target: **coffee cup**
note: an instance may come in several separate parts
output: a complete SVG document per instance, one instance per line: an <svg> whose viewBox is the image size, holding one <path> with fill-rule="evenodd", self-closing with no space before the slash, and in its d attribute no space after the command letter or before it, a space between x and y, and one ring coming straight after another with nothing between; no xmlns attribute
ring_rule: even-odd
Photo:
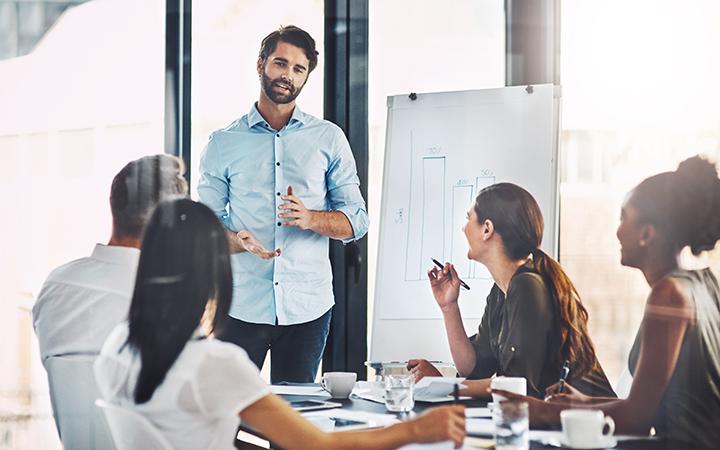
<svg viewBox="0 0 720 450"><path fill-rule="evenodd" d="M560 415L565 444L571 447L586 448L602 447L604 442L611 438L614 432L615 426L613 419L599 410L585 409L569 409L561 412Z"/></svg>
<svg viewBox="0 0 720 450"><path fill-rule="evenodd" d="M496 389L503 390L524 396L527 395L527 383L525 377L511 377L499 376L491 379L491 389ZM496 404L507 399L501 395L493 393L492 395L493 401Z"/></svg>
<svg viewBox="0 0 720 450"><path fill-rule="evenodd" d="M348 398L354 388L357 376L356 373L348 372L328 372L322 375L321 383L322 387L330 394L332 398L340 399L344 398Z"/></svg>

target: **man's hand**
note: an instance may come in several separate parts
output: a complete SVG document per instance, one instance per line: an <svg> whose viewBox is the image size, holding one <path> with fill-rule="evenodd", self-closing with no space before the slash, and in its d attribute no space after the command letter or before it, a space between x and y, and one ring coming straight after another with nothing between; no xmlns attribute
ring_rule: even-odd
<svg viewBox="0 0 720 450"><path fill-rule="evenodd" d="M428 361L424 359L410 359L407 364L407 368L413 376L415 381L416 382L427 376L442 376L439 370L435 367Z"/></svg>
<svg viewBox="0 0 720 450"><path fill-rule="evenodd" d="M285 219L289 219L282 224L285 226L294 226L304 230L313 229L314 225L314 213L316 212L307 209L302 201L297 197L293 193L292 187L288 187L287 195L280 197L287 202L281 205L277 208L285 212L278 214L278 218Z"/></svg>
<svg viewBox="0 0 720 450"><path fill-rule="evenodd" d="M243 229L242 231L238 232L236 236L239 244L244 250L257 256L265 260L269 260L280 255L281 251L279 248L272 251L267 250L251 233Z"/></svg>

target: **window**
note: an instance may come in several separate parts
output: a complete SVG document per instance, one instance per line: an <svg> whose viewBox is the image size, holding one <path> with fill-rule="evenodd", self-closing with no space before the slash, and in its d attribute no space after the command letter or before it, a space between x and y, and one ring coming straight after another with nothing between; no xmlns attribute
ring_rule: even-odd
<svg viewBox="0 0 720 450"><path fill-rule="evenodd" d="M23 15L32 25L34 47L28 48L28 28L18 27L14 40L25 44L6 50L0 64L0 172L0 215L2 219L2 256L0 263L0 339L3 343L0 383L0 448L60 448L51 413L45 372L39 358L30 311L43 281L52 269L71 260L89 255L95 243L108 241L111 230L111 218L108 200L112 178L126 162L146 154L163 152L165 2L158 0L96 0L68 8L58 15L59 2L36 2L23 8Z"/></svg>
<svg viewBox="0 0 720 450"><path fill-rule="evenodd" d="M377 253L385 141L386 115L386 100L388 96L413 92L435 92L503 87L505 80L505 23L504 2L499 0L465 1L448 4L440 2L392 1L370 0L369 5L369 159L368 201L370 224L368 236L368 315L370 324L373 316L374 276L377 264Z"/></svg>
<svg viewBox="0 0 720 450"><path fill-rule="evenodd" d="M274 1L271 8L260 2L249 0L215 0L211 2L196 2L193 6L192 31L192 122L191 141L193 174L191 192L196 193L200 157L211 133L226 126L249 112L251 107L258 99L260 88L256 67L256 63L262 39L282 25L295 25L307 31L315 39L319 54L318 65L311 75L297 102L302 111L323 118L323 80L324 4L322 0L284 0Z"/></svg>
<svg viewBox="0 0 720 450"><path fill-rule="evenodd" d="M615 383L627 365L627 356L643 311L643 305L649 290L641 272L620 266L619 247L615 234L621 204L627 192L647 176L676 168L680 160L699 153L720 160L720 128L716 119L720 114L720 93L712 87L720 77L720 65L715 55L720 54L720 5L715 0L699 0L694 2L594 0L581 2L567 1L562 3L561 60L563 95L561 146L561 262L576 285L590 314L589 326L602 364L611 382Z"/></svg>

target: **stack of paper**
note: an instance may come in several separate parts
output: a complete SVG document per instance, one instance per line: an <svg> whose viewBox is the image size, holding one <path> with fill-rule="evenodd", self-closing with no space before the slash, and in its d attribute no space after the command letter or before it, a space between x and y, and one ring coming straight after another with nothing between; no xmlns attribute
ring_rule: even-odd
<svg viewBox="0 0 720 450"><path fill-rule="evenodd" d="M495 428L493 420L488 418L466 418L466 431L468 435L486 437L492 437L494 434Z"/></svg>
<svg viewBox="0 0 720 450"><path fill-rule="evenodd" d="M307 396L330 397L330 394L321 387L317 386L303 386L281 385L270 385L271 392L277 395L298 395Z"/></svg>
<svg viewBox="0 0 720 450"><path fill-rule="evenodd" d="M486 407L475 407L471 408L465 408L465 414L466 418L491 418L492 414L490 409Z"/></svg>
<svg viewBox="0 0 720 450"><path fill-rule="evenodd" d="M466 387L460 384L465 378L447 377L425 377L415 384L414 389L414 397L415 401L435 403L453 401L452 394L454 390L454 385L457 384L459 389ZM358 382L351 395L367 400L379 403L384 403L384 385L380 382ZM460 397L460 399L468 399L471 397Z"/></svg>

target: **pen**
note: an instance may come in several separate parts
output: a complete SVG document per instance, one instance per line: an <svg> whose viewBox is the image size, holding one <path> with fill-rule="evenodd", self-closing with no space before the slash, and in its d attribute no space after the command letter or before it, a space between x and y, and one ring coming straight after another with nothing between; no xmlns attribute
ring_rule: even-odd
<svg viewBox="0 0 720 450"><path fill-rule="evenodd" d="M569 361L567 360L566 359L561 370L560 377L559 377L557 393L562 393L564 389L564 385L569 374L570 370L569 365Z"/></svg>
<svg viewBox="0 0 720 450"><path fill-rule="evenodd" d="M453 386L453 393L454 403L457 404L459 403L459 388L457 383L456 382Z"/></svg>
<svg viewBox="0 0 720 450"><path fill-rule="evenodd" d="M445 268L444 267L439 261L433 258L431 258L432 262L441 269ZM467 290L470 290L470 288L465 282L458 278L461 286L462 287Z"/></svg>

